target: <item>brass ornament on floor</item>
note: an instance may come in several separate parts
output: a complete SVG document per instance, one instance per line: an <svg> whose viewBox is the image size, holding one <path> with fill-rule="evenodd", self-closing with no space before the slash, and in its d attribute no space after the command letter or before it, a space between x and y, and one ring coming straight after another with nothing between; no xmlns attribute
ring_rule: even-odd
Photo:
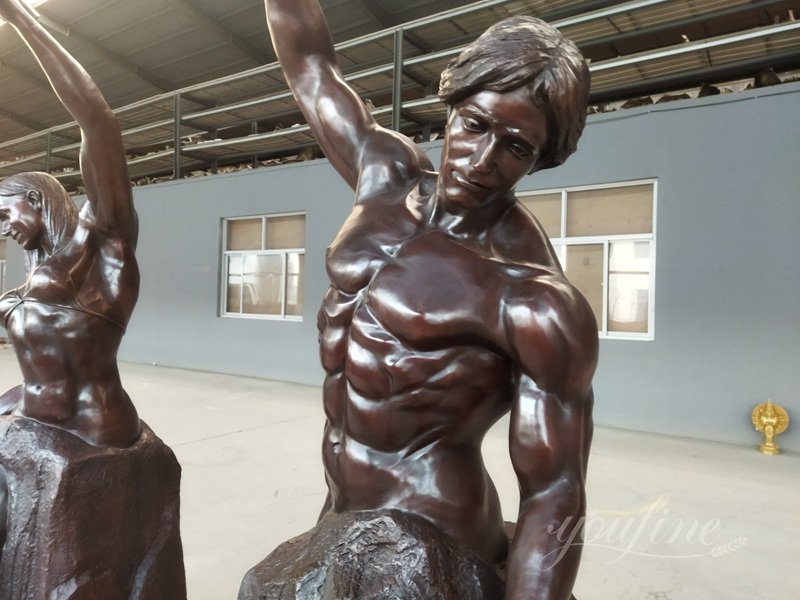
<svg viewBox="0 0 800 600"><path fill-rule="evenodd" d="M755 407L751 415L753 424L756 430L764 434L764 440L758 450L764 454L771 455L776 455L780 454L780 449L774 439L788 428L789 418L787 411L782 407L769 400Z"/></svg>

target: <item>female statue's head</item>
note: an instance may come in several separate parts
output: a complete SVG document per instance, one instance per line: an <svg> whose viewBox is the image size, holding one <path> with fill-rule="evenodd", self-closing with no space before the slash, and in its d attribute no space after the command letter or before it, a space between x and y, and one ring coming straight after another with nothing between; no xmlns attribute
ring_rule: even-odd
<svg viewBox="0 0 800 600"><path fill-rule="evenodd" d="M26 172L8 177L0 183L0 217L4 234L11 236L22 245L26 251L30 269L34 268L49 257L59 251L73 235L77 225L79 212L77 206L57 179L49 174L41 172Z"/></svg>
<svg viewBox="0 0 800 600"><path fill-rule="evenodd" d="M589 70L578 48L555 28L539 19L522 15L503 20L488 29L449 64L441 76L439 97L451 107L483 90L503 93L526 87L530 92L533 101L548 117L548 141L536 164L536 169L550 168L563 163L576 149L578 140L585 126L590 80Z"/></svg>

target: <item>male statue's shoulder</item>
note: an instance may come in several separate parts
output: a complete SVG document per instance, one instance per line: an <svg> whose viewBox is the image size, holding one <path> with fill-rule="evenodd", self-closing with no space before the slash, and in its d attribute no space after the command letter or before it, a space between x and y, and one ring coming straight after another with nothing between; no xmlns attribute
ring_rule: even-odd
<svg viewBox="0 0 800 600"><path fill-rule="evenodd" d="M591 307L581 292L556 268L539 267L531 268L524 272L525 276L515 277L505 296L506 310L512 321L521 324L528 322L535 323L540 327L590 327L597 331Z"/></svg>
<svg viewBox="0 0 800 600"><path fill-rule="evenodd" d="M584 296L557 270L542 270L531 277L518 279L507 291L503 307L504 341L512 360L542 388L564 397L584 397L597 363L598 349L598 333L596 321L591 308Z"/></svg>

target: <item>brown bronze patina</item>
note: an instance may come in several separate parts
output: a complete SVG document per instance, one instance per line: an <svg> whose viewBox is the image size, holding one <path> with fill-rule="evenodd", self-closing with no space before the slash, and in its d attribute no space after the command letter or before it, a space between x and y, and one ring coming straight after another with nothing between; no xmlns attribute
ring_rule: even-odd
<svg viewBox="0 0 800 600"><path fill-rule="evenodd" d="M20 0L0 0L0 16L16 29L36 57L61 102L78 123L82 134L80 161L88 201L80 211L55 177L39 172L16 174L0 182L0 224L3 236L12 238L25 249L30 275L25 284L0 296L0 319L16 352L24 382L0 396L0 414L27 418L68 431L94 446L126 448L138 440L142 428L134 406L122 387L116 361L117 350L138 296L139 272L134 254L138 229L120 129L117 120L89 75L39 24ZM0 507L5 511L6 477L0 473Z"/></svg>
<svg viewBox="0 0 800 600"><path fill-rule="evenodd" d="M4 413L30 418L65 429L95 446L126 447L137 441L141 427L135 408L121 385L116 359L117 350L138 296L139 273L134 253L138 229L119 124L88 73L35 21L19 0L0 0L0 17L10 22L19 32L37 58L60 100L81 127L80 163L88 201L80 212L56 178L44 173L22 173L0 181L0 221L3 235L14 239L26 250L30 273L26 284L1 296L0 316L18 357L24 381L21 387L4 396Z"/></svg>
<svg viewBox="0 0 800 600"><path fill-rule="evenodd" d="M36 20L21 0L0 0L0 16L17 30L39 62L61 102L78 123L82 136L80 156L87 201L80 210L55 178L45 173L19 173L0 182L0 223L3 235L14 239L25 250L30 274L26 283L0 297L0 318L15 349L24 382L0 397L0 533L0 597L14 599L67 597L100 599L185 600L186 590L179 526L180 466L172 452L140 419L121 383L116 355L139 292L139 273L134 253L138 229L119 124L90 76Z"/></svg>
<svg viewBox="0 0 800 600"><path fill-rule="evenodd" d="M136 411L121 384L115 356L139 292L139 273L134 254L138 229L119 124L89 75L36 21L18 0L1 0L0 17L12 23L33 52L61 101L81 127L81 167L88 201L80 212L57 179L45 173L21 173L0 181L0 223L3 235L13 239L26 250L30 276L26 283L0 297L0 317L17 354L24 383L3 396L3 413L31 418L66 430L95 446L127 448L137 440L141 428Z"/></svg>
<svg viewBox="0 0 800 600"><path fill-rule="evenodd" d="M585 124L590 74L577 48L552 27L537 19L517 16L492 27L454 61L441 76L440 96L451 106L438 174L422 150L402 135L379 126L340 73L325 18L316 0L266 0L269 30L289 85L324 153L357 196L354 209L327 252L327 268L332 283L319 314L321 357L325 371L324 406L327 418L322 452L329 492L323 514L386 509L417 514L494 565L507 564L507 599L569 599L581 554L579 534L568 549L554 532L584 515L586 470L592 431L592 378L598 356L597 324L586 301L565 277L540 223L516 200L514 189L524 175L560 164L574 151ZM480 456L482 439L494 422L510 411L509 452L520 483L520 508L515 535L509 548L496 490Z"/></svg>

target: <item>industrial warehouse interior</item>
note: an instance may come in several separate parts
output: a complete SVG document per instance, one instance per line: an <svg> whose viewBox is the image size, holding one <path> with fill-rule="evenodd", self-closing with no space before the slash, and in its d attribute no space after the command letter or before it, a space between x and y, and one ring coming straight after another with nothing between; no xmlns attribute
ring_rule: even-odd
<svg viewBox="0 0 800 600"><path fill-rule="evenodd" d="M523 177L517 196L540 220L567 275L585 295L597 318L600 358L594 381L594 434L589 461L583 554L574 591L577 600L773 599L796 595L793 559L800 552L798 395L797 358L800 354L800 287L795 258L800 252L800 20L800 3L786 0L321 0L343 73L379 123L419 143L435 164L440 158L448 108L436 95L441 69L489 26L510 15L531 15L550 22L576 43L588 61L592 79L586 128L576 153L562 166ZM316 313L328 287L325 254L353 205L352 195L318 147L285 82L267 31L263 3L258 0L49 0L33 3L40 23L90 72L120 122L139 225L140 296L118 353L122 382L142 418L174 452L181 466L181 532L189 600L236 598L243 575L280 543L315 526L327 494L320 448L325 424ZM86 192L79 165L80 130L60 104L26 45L8 25L0 25L0 179L32 170L52 173L80 205ZM519 487L509 456L509 420L506 415L490 430L483 443L483 458L498 490L504 518L514 522L519 510ZM784 408L790 420L774 457L758 451L765 435L754 427L753 410L769 400ZM11 237L0 238L0 294L21 286L27 277L23 253ZM233 267L250 252L280 260L272 297ZM286 225L281 245L252 249L235 246L235 236L252 224L265 230ZM0 321L0 394L23 381L17 360Z"/></svg>

